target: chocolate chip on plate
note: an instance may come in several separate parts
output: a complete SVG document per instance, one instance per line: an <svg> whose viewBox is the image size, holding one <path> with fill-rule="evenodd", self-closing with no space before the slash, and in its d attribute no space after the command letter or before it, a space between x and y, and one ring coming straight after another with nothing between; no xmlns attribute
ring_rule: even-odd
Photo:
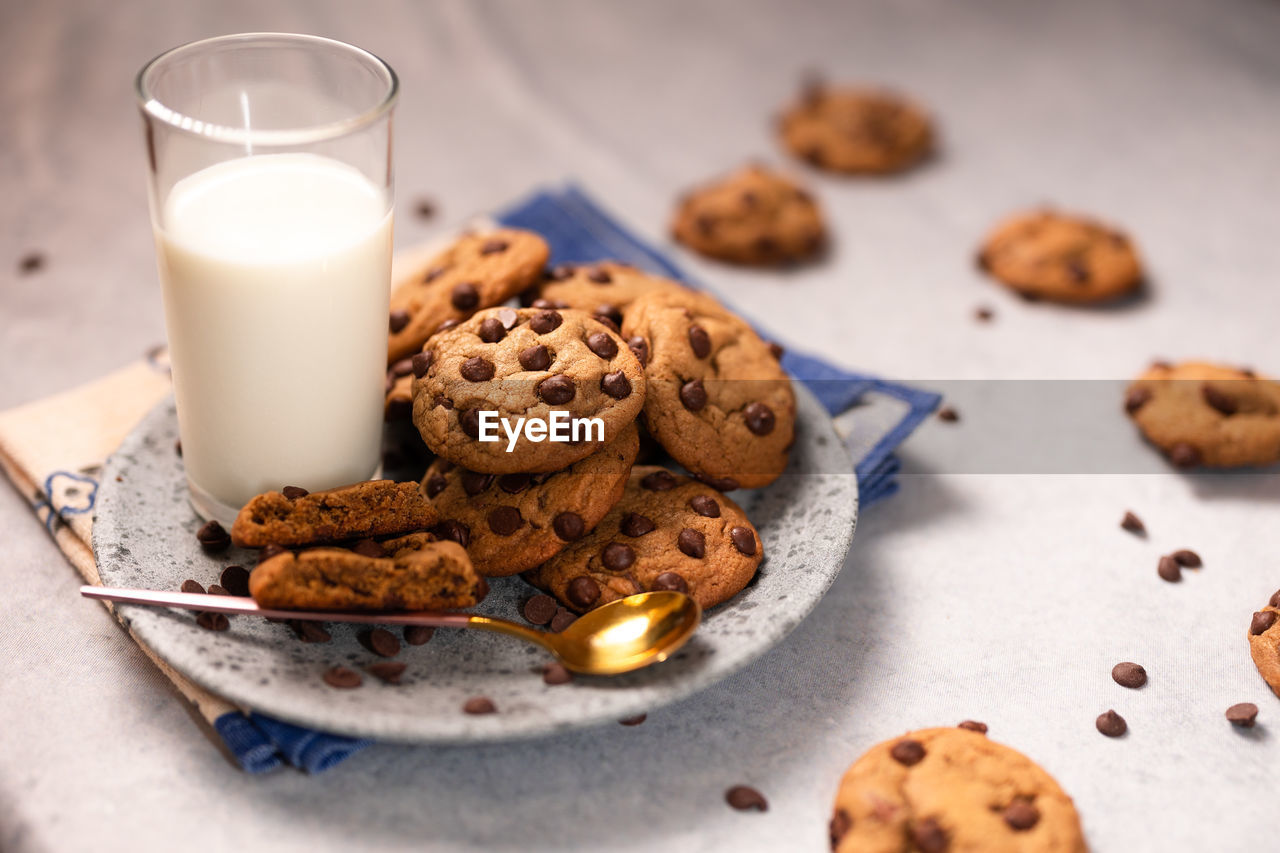
<svg viewBox="0 0 1280 853"><path fill-rule="evenodd" d="M468 714L473 715L482 715L495 713L497 709L493 701L487 697L479 696L468 698L463 707L463 711Z"/></svg>
<svg viewBox="0 0 1280 853"><path fill-rule="evenodd" d="M358 639L367 649L383 657L393 657L399 653L401 649L399 640L388 630L384 628L376 628L360 632Z"/></svg>
<svg viewBox="0 0 1280 853"><path fill-rule="evenodd" d="M1159 577L1168 582L1179 582L1181 579L1181 566L1172 556L1166 555L1159 558L1157 570Z"/></svg>
<svg viewBox="0 0 1280 853"><path fill-rule="evenodd" d="M197 531L196 537L205 553L212 554L225 550L231 543L230 536L220 523L215 520L210 520Z"/></svg>
<svg viewBox="0 0 1280 853"><path fill-rule="evenodd" d="M522 606L522 614L526 620L535 625L546 626L555 615L558 606L554 598L549 595L541 593L530 597Z"/></svg>
<svg viewBox="0 0 1280 853"><path fill-rule="evenodd" d="M182 457L183 453L182 443L180 439L175 440L174 446L174 450L177 456Z"/></svg>
<svg viewBox="0 0 1280 853"><path fill-rule="evenodd" d="M725 799L729 806L740 811L752 810L764 812L768 809L767 801L759 791L749 786L741 785L736 785L726 790Z"/></svg>
<svg viewBox="0 0 1280 853"><path fill-rule="evenodd" d="M1137 535L1144 535L1146 531L1145 525L1141 519L1131 511L1126 511L1120 523L1121 528Z"/></svg>
<svg viewBox="0 0 1280 853"><path fill-rule="evenodd" d="M987 734L988 730L987 724L981 722L970 720L965 720L958 724L958 727L967 730L982 734Z"/></svg>
<svg viewBox="0 0 1280 853"><path fill-rule="evenodd" d="M647 718L647 714L643 713L630 717L621 719L617 722L624 726L636 726L644 723Z"/></svg>
<svg viewBox="0 0 1280 853"><path fill-rule="evenodd" d="M435 629L430 627L414 625L412 626L406 626L403 632L405 642L410 645L415 646L425 645L434 635Z"/></svg>
<svg viewBox="0 0 1280 853"><path fill-rule="evenodd" d="M238 565L230 565L225 568L221 574L220 579L221 584L231 595L245 597L250 596L249 585L250 573L245 567Z"/></svg>
<svg viewBox="0 0 1280 853"><path fill-rule="evenodd" d="M987 306L980 306L974 310L975 319L981 322L989 322L994 319L995 313L993 309Z"/></svg>
<svg viewBox="0 0 1280 853"><path fill-rule="evenodd" d="M891 757L896 761L905 766L913 766L923 759L926 754L925 748L919 741L912 739L904 739L895 743L890 751Z"/></svg>
<svg viewBox="0 0 1280 853"><path fill-rule="evenodd" d="M1179 549L1171 554L1172 557L1180 566L1188 568L1199 568L1203 565L1201 557L1194 551L1187 549Z"/></svg>
<svg viewBox="0 0 1280 853"><path fill-rule="evenodd" d="M337 689L350 689L358 687L362 684L362 678L358 672L343 666L334 666L324 672L323 679L326 684Z"/></svg>
<svg viewBox="0 0 1280 853"><path fill-rule="evenodd" d="M196 616L196 623L202 628L213 631L224 631L229 629L229 619L224 613L202 612Z"/></svg>
<svg viewBox="0 0 1280 853"><path fill-rule="evenodd" d="M436 207L433 201L424 197L418 199L415 204L414 211L416 216L420 219L426 220L434 217L436 213Z"/></svg>
<svg viewBox="0 0 1280 853"><path fill-rule="evenodd" d="M1228 708L1225 713L1226 718L1234 725L1239 727L1250 728L1254 727L1259 708L1255 704L1246 702L1233 705Z"/></svg>
<svg viewBox="0 0 1280 853"><path fill-rule="evenodd" d="M36 251L26 253L19 261L18 268L21 274L26 275L34 273L42 269L45 265L46 259L43 253Z"/></svg>
<svg viewBox="0 0 1280 853"><path fill-rule="evenodd" d="M546 664L543 668L542 675L544 683L548 685L561 685L572 681L572 675L564 665L558 662L553 661Z"/></svg>
<svg viewBox="0 0 1280 853"><path fill-rule="evenodd" d="M395 685L400 684L407 665L401 662L387 661L378 661L367 666L366 670L385 683Z"/></svg>
<svg viewBox="0 0 1280 853"><path fill-rule="evenodd" d="M1146 671L1141 665L1131 662L1119 662L1113 668L1111 674L1114 681L1124 687L1134 689L1144 686L1148 679Z"/></svg>
<svg viewBox="0 0 1280 853"><path fill-rule="evenodd" d="M1127 724L1123 717L1113 710L1108 710L1097 717L1095 725L1098 731L1104 735L1113 738L1123 736L1127 731Z"/></svg>

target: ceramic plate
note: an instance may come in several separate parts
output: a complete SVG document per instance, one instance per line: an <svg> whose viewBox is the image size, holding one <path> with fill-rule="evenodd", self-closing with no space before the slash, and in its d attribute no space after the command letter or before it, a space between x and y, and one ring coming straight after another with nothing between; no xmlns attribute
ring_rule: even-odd
<svg viewBox="0 0 1280 853"><path fill-rule="evenodd" d="M672 659L639 672L611 678L577 677L570 685L545 686L540 675L547 653L495 634L441 629L425 646L405 646L396 659L408 665L402 685L389 687L368 674L358 690L337 690L325 685L320 674L338 663L358 670L377 659L356 640L356 626L330 625L331 642L305 645L284 625L247 617L232 617L229 632L210 632L197 627L192 613L121 605L118 614L143 642L189 679L234 703L289 722L341 734L414 742L481 742L543 735L633 716L679 700L734 673L780 642L813 608L838 574L853 536L857 512L857 487L850 460L823 407L797 382L798 435L787 474L766 489L732 494L759 529L766 556L755 582L729 602L707 611L695 637ZM253 553L233 548L213 558L201 552L194 535L201 523L188 504L182 463L174 449L178 426L171 399L158 406L138 426L106 464L92 539L104 585L175 590L189 577L209 586L228 564L254 565ZM494 579L480 612L519 621L518 606L535 591L517 577ZM460 709L469 696L491 697L500 712L483 716L465 715Z"/></svg>

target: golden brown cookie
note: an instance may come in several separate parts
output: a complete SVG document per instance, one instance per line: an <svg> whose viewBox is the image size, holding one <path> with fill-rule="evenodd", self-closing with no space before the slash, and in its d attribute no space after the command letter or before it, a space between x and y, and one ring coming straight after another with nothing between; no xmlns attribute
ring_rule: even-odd
<svg viewBox="0 0 1280 853"><path fill-rule="evenodd" d="M414 268L391 285L388 364L418 353L429 336L446 324L459 322L480 309L501 304L537 281L548 259L549 247L536 233L517 229L499 229L491 232L463 234L447 249L424 264Z"/></svg>
<svg viewBox="0 0 1280 853"><path fill-rule="evenodd" d="M488 589L484 579L476 573L463 548L453 541L439 541L430 533L417 533L379 543L367 539L352 549L323 547L277 554L259 564L250 575L250 593L260 606L273 609L334 610L443 610L469 607L481 601Z"/></svg>
<svg viewBox="0 0 1280 853"><path fill-rule="evenodd" d="M1112 300L1136 290L1142 284L1143 272L1136 248L1128 236L1109 226L1089 218L1048 210L1040 210L1012 216L1000 223L986 236L978 255L978 266L1025 297L1067 303L1094 303Z"/></svg>
<svg viewBox="0 0 1280 853"><path fill-rule="evenodd" d="M836 172L881 174L901 171L921 161L932 149L934 135L931 122L925 112L908 100L891 92L859 87L831 87L819 82L812 82L805 86L799 97L780 117L777 128L783 144L795 155L820 168Z"/></svg>
<svg viewBox="0 0 1280 853"><path fill-rule="evenodd" d="M688 291L677 293L663 291L639 297L628 307L622 334L645 358L648 387L643 416L650 433L677 462L710 484L722 489L765 487L783 472L793 440L796 403L789 377L781 368L773 350L742 320L708 295Z"/></svg>
<svg viewBox="0 0 1280 853"><path fill-rule="evenodd" d="M791 179L777 172L758 165L749 165L732 174L695 189L681 199L672 221L672 234L676 240L703 255L734 263L757 266L769 266L790 264L816 256L824 246L826 230L821 212L813 196Z"/></svg>
<svg viewBox="0 0 1280 853"><path fill-rule="evenodd" d="M687 291L686 287L671 280L613 260L584 265L558 265L550 271L545 281L535 290L529 292L533 299L541 300L536 307L553 308L571 308L586 311L599 319L604 318L620 329L625 311L636 298L656 290Z"/></svg>
<svg viewBox="0 0 1280 853"><path fill-rule="evenodd" d="M232 541L237 546L255 548L276 545L289 547L328 543L361 538L396 535L425 529L437 522L436 512L414 482L400 483L389 480L375 480L312 493L298 487L287 487L279 492L268 492L252 498L239 512L231 530Z"/></svg>
<svg viewBox="0 0 1280 853"><path fill-rule="evenodd" d="M567 607L580 613L629 595L656 590L676 590L689 594L705 609L721 603L742 590L753 577L764 555L758 533L737 504L704 484L655 466L634 467L621 500L589 535L572 544L538 568L524 574L528 581L552 594Z"/></svg>
<svg viewBox="0 0 1280 853"><path fill-rule="evenodd" d="M1048 773L1019 752L990 740L983 734L960 727L924 729L875 745L850 767L840 784L830 825L831 848L840 853L940 853L944 851L989 851L993 853L1083 853L1087 850L1075 804Z"/></svg>
<svg viewBox="0 0 1280 853"><path fill-rule="evenodd" d="M427 446L440 457L472 471L497 474L560 471L610 443L638 414L644 402L646 383L640 361L615 332L583 311L498 308L481 311L463 324L434 336L414 361L414 422ZM577 441L551 440L553 417L564 418L561 428L572 438L567 419L599 419L595 424L580 423ZM525 432L520 419L544 425L541 440ZM517 435L514 446L509 442L508 428ZM491 431L482 433L487 422Z"/></svg>
<svg viewBox="0 0 1280 853"><path fill-rule="evenodd" d="M1184 469L1201 465L1216 467L1265 466L1280 461L1280 383L1259 376L1250 371L1201 362L1186 362L1176 365L1156 363L1128 387L1124 407L1147 439L1166 454L1173 464Z"/></svg>
<svg viewBox="0 0 1280 853"><path fill-rule="evenodd" d="M1252 615L1249 631L1249 639L1251 655L1259 672L1276 695L1280 697L1280 590L1271 596L1267 606Z"/></svg>
<svg viewBox="0 0 1280 853"><path fill-rule="evenodd" d="M638 430L629 423L610 444L560 472L533 474L479 474L438 459L428 470L421 485L442 519L434 529L441 538L451 538L463 545L479 574L492 577L516 574L538 565L589 533L620 499L639 448Z"/></svg>

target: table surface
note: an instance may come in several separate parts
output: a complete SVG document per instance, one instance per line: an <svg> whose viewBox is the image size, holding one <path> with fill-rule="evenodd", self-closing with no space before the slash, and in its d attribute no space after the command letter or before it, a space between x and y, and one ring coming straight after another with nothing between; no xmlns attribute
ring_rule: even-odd
<svg viewBox="0 0 1280 853"><path fill-rule="evenodd" d="M404 81L397 120L398 244L407 245L546 182L572 176L659 241L677 190L748 158L779 159L767 120L807 67L844 79L883 81L915 94L939 116L942 155L899 180L845 180L809 175L839 237L830 263L781 277L687 261L698 275L783 336L850 367L913 380L1124 379L1154 356L1210 358L1280 371L1280 241L1276 241L1280 115L1280 7L1255 0L1039 3L541 2L272 2L45 2L0 4L0 266L0 407L18 404L92 379L164 339L130 78L144 61L170 45L227 31L307 31L355 42L385 56ZM323 776L244 777L200 732L183 702L100 606L77 598L77 579L13 489L0 488L4 628L0 645L0 849L167 848L194 829L217 848L346 849L355 842L393 849L823 849L831 799L843 769L871 744L909 729L974 718L1045 766L1075 798L1096 851L1238 850L1274 835L1280 707L1251 666L1244 637L1249 616L1280 584L1276 537L1277 477L956 472L957 436L982 441L982 412L963 408L959 425L929 424L905 447L902 492L865 512L845 571L813 615L779 648L738 676L632 728L607 727L548 740L479 748L373 747ZM969 264L975 242L992 220L1013 208L1047 201L1108 216L1137 235L1152 276L1151 296L1116 310L1066 310L1022 303L982 279ZM1156 556L1183 545L1200 550L1207 567L1175 587L1156 580ZM771 802L767 814L732 812L721 798L733 783L756 785ZM1108 675L1118 660L1143 662L1152 679L1143 691L1124 691ZM1262 707L1256 730L1232 731L1221 712L1239 700ZM1130 735L1111 741L1094 731L1094 716L1110 707L1129 719ZM1116 529L1123 509L1137 509L1153 532L1145 542ZM48 254L44 271L19 277L17 259L32 249ZM436 200L441 215L424 224L410 214L420 194ZM997 310L991 325L971 320L978 303ZM947 384L949 394L985 383Z"/></svg>

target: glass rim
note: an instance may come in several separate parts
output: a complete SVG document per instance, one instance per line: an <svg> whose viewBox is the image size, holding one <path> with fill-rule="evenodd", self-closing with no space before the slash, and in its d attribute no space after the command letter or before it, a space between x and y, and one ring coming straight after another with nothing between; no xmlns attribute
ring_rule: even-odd
<svg viewBox="0 0 1280 853"><path fill-rule="evenodd" d="M143 114L177 131L219 142L242 145L267 146L297 146L335 139L367 127L390 112L397 100L399 91L399 78L389 64L371 52L339 40L305 34L269 32L256 32L222 35L186 43L169 49L154 57L141 68L135 79L135 94ZM383 74L387 88L381 100L367 110L338 121L292 128L259 130L234 127L207 122L174 110L162 103L149 89L148 75L163 63L187 53L220 44L268 39L286 40L340 49L366 62Z"/></svg>

